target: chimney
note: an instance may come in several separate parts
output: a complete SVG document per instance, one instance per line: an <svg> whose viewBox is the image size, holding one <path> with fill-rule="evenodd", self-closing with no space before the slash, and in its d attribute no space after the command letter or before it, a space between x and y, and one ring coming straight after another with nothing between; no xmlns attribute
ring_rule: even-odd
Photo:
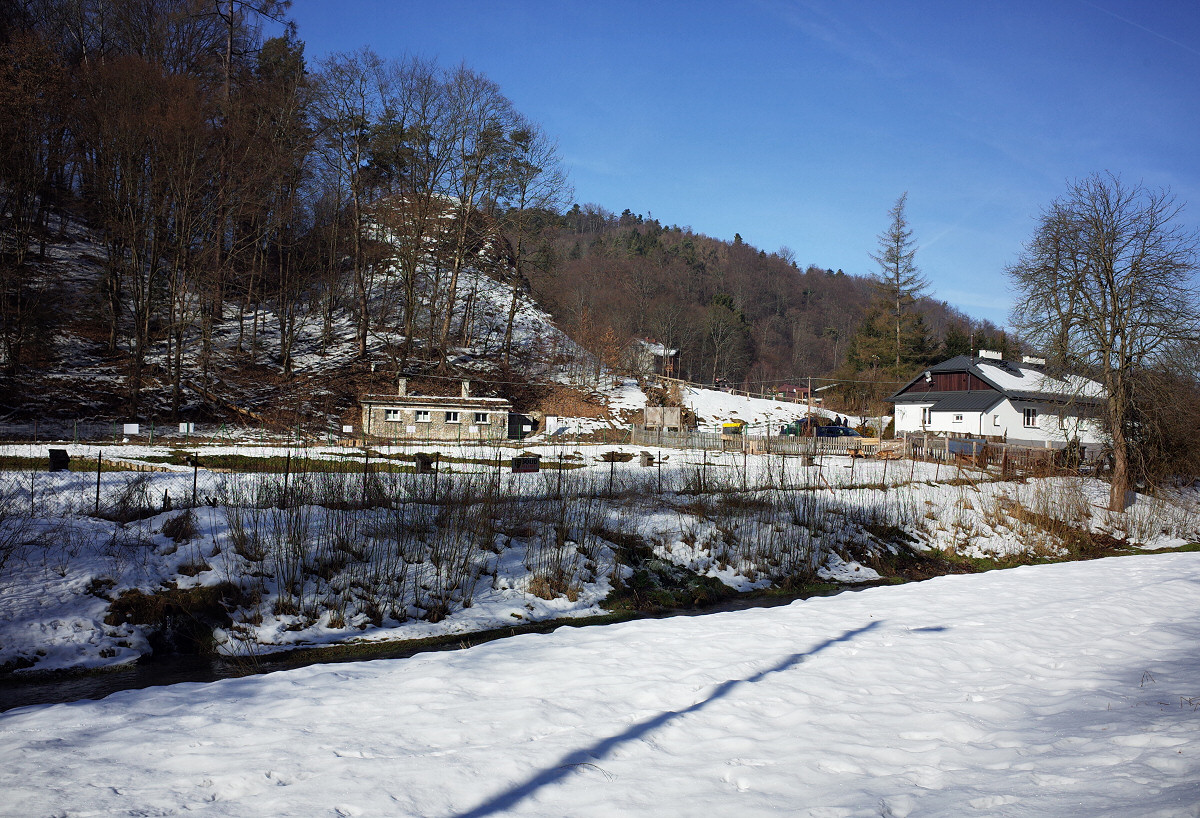
<svg viewBox="0 0 1200 818"><path fill-rule="evenodd" d="M407 378L399 378L398 383L398 390L397 395L400 397L405 397L407 394Z"/></svg>
<svg viewBox="0 0 1200 818"><path fill-rule="evenodd" d="M1002 354L997 351L981 349L978 353L978 357L982 359L998 360L1002 360L1003 358Z"/></svg>
<svg viewBox="0 0 1200 818"><path fill-rule="evenodd" d="M461 397L465 399L470 397L470 381L464 378L461 382Z"/></svg>

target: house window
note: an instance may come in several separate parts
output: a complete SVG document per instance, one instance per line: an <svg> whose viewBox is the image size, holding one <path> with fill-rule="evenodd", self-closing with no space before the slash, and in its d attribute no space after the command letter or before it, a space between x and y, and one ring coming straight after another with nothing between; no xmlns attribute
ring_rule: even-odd
<svg viewBox="0 0 1200 818"><path fill-rule="evenodd" d="M402 414L402 410L397 408L384 408L384 420L388 422L401 422L403 419Z"/></svg>
<svg viewBox="0 0 1200 818"><path fill-rule="evenodd" d="M475 424L489 424L489 413L485 412L474 412L474 420Z"/></svg>
<svg viewBox="0 0 1200 818"><path fill-rule="evenodd" d="M921 409L921 425L924 426L932 424L932 416L931 407L926 407Z"/></svg>
<svg viewBox="0 0 1200 818"><path fill-rule="evenodd" d="M430 414L429 410L415 410L414 415L415 422L430 422Z"/></svg>
<svg viewBox="0 0 1200 818"><path fill-rule="evenodd" d="M953 423L962 423L963 419L963 414L955 414L953 418Z"/></svg>
<svg viewBox="0 0 1200 818"><path fill-rule="evenodd" d="M1038 423L1038 419L1037 410L1034 408L1025 408L1023 411L1023 425L1028 428L1037 427Z"/></svg>
<svg viewBox="0 0 1200 818"><path fill-rule="evenodd" d="M459 423L459 411L446 411L444 423Z"/></svg>
<svg viewBox="0 0 1200 818"><path fill-rule="evenodd" d="M993 426L998 427L1000 426L1000 414L993 414Z"/></svg>

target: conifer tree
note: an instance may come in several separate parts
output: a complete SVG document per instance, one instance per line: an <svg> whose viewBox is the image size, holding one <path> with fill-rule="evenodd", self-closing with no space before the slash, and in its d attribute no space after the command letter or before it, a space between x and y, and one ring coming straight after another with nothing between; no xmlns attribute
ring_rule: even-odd
<svg viewBox="0 0 1200 818"><path fill-rule="evenodd" d="M879 252L870 256L879 266L879 273L873 276L873 282L882 300L886 302L894 329L894 342L893 349L895 368L899 375L905 353L904 326L912 313L912 306L924 293L927 283L915 264L916 245L912 238L912 231L908 225L905 210L907 196L906 192L899 197L889 214L891 220L887 229L878 236ZM909 338L909 346L914 341L919 339ZM924 336L920 340L923 347Z"/></svg>

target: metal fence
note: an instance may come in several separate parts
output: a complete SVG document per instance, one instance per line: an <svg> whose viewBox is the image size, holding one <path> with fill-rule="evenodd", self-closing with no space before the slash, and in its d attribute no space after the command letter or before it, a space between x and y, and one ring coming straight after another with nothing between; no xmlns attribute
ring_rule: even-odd
<svg viewBox="0 0 1200 818"><path fill-rule="evenodd" d="M969 438L950 438L931 435L910 435L906 438L886 441L850 437L828 438L745 433L734 435L685 430L672 430L633 425L630 442L635 445L716 451L817 456L824 455L898 457L941 463L971 465L981 469L995 468L1004 473L1026 473L1061 468L1097 467L1102 455L1100 447L1064 448L1041 448Z"/></svg>

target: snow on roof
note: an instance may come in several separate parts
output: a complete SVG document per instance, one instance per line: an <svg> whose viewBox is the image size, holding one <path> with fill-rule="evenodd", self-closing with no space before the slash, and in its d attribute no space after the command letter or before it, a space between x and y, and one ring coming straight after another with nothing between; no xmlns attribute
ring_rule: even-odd
<svg viewBox="0 0 1200 818"><path fill-rule="evenodd" d="M1060 378L1049 376L1038 367L1009 361L1001 362L981 359L975 361L975 367L983 377L1005 392L1038 393L1044 394L1101 398L1105 395L1103 388L1099 383L1077 375L1066 375Z"/></svg>
<svg viewBox="0 0 1200 818"><path fill-rule="evenodd" d="M652 355L659 357L670 357L678 354L679 350L672 348L668 348L663 344L657 342L640 339L635 339L636 343L642 346L645 351Z"/></svg>

